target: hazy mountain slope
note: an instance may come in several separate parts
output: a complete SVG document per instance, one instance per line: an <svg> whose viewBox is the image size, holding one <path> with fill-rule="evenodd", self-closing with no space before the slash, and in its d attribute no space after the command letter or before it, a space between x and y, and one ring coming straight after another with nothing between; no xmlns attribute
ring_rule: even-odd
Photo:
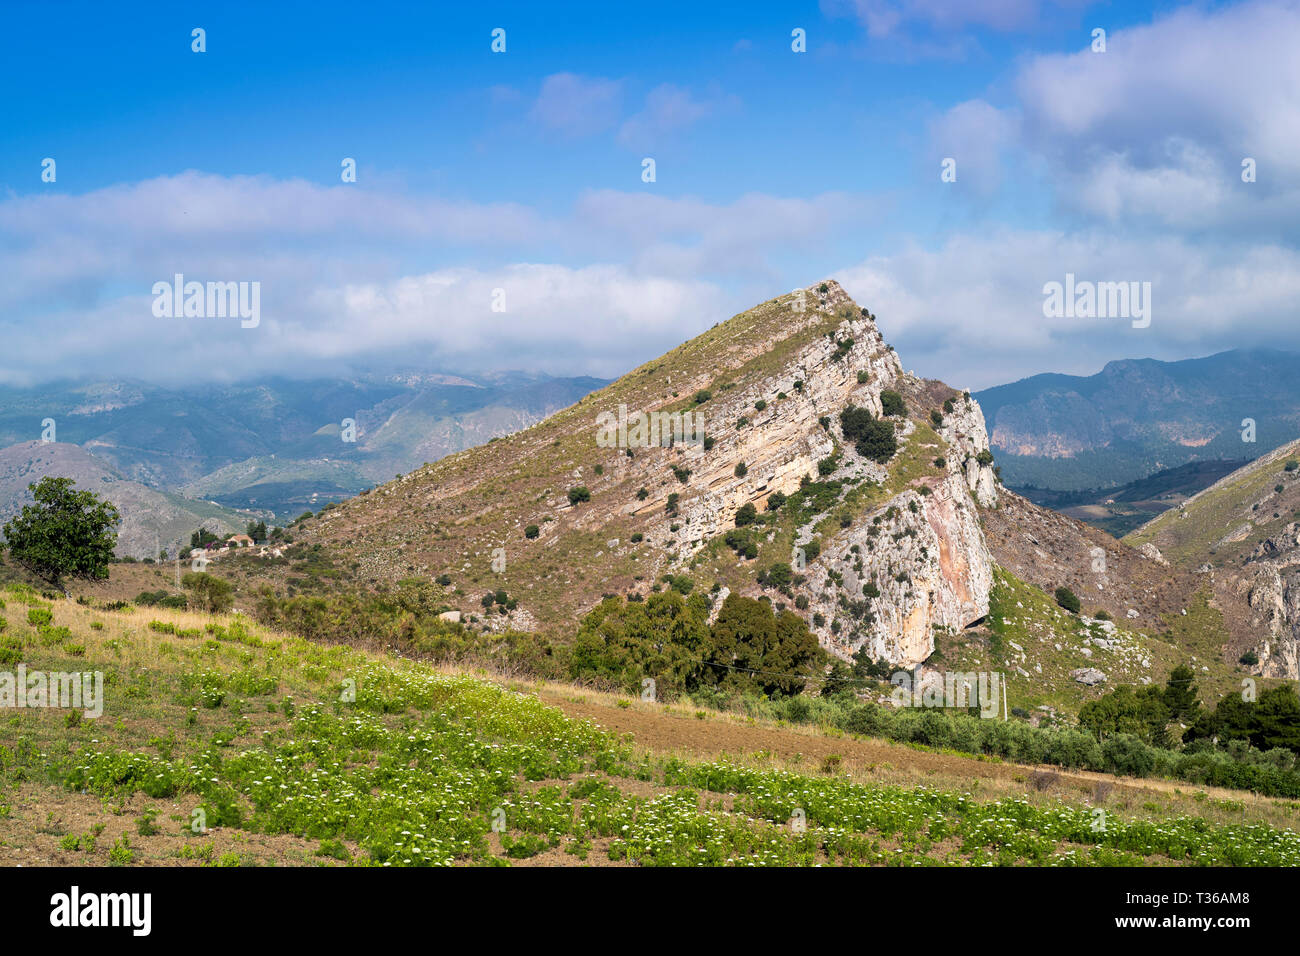
<svg viewBox="0 0 1300 956"><path fill-rule="evenodd" d="M217 533L242 533L250 517L213 504L154 489L124 478L105 463L75 445L31 441L0 449L0 518L6 521L32 501L28 486L47 476L73 478L78 489L92 491L112 502L120 510L123 520L118 529L117 555L141 558L156 557L160 549L168 547L174 556L177 542L188 544L190 535L200 524Z"/></svg>
<svg viewBox="0 0 1300 956"><path fill-rule="evenodd" d="M324 424L338 421L404 391L399 384L275 380L253 385L199 385L181 390L128 382L71 386L54 383L30 389L0 388L0 440L7 444L41 438L42 419L53 418L58 441L82 446L110 464L125 477L155 486L175 487L236 461L279 452L294 442L306 439Z"/></svg>
<svg viewBox="0 0 1300 956"><path fill-rule="evenodd" d="M338 461L326 458L306 459L262 456L233 463L183 486L180 490L186 496L211 500L231 508L263 508L275 513L278 521L314 509L320 504L352 496L375 482L357 462ZM336 430L333 442L340 445Z"/></svg>
<svg viewBox="0 0 1300 956"><path fill-rule="evenodd" d="M1300 395L1293 386L1300 377L1300 355L1279 350L1228 351L1208 357L1175 362L1146 359L1111 362L1092 377L1045 374L978 392L1005 482L1014 489L1030 485L1056 489L1103 488L1122 484L1192 460L1239 459L1266 452L1300 433ZM1256 422L1256 443L1242 442L1242 421L1248 417Z"/></svg>
<svg viewBox="0 0 1300 956"><path fill-rule="evenodd" d="M41 438L45 420L53 419L57 441L80 445L125 477L155 487L216 500L232 507L270 509L283 519L321 501L338 500L411 468L524 426L568 404L604 382L591 378L558 379L507 373L481 383L435 373L406 373L372 380L269 380L263 383L166 388L140 383L51 384L31 389L0 388L0 441L11 443ZM345 418L356 421L355 441L340 440Z"/></svg>
<svg viewBox="0 0 1300 956"><path fill-rule="evenodd" d="M525 427L569 405L606 383L600 379L581 377L551 380L512 387L498 393L491 403L486 405L476 396L473 403L458 400L448 389L426 389L398 408L373 431L369 431L359 439L361 450L367 457L364 470L375 479L387 479L390 475L474 446Z"/></svg>

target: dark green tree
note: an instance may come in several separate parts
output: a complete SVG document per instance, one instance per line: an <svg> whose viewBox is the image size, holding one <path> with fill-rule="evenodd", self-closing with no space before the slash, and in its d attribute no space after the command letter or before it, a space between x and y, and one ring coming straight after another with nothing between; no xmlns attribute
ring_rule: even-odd
<svg viewBox="0 0 1300 956"><path fill-rule="evenodd" d="M220 540L219 536L203 527L201 527L191 534L190 544L191 548L203 548L208 544Z"/></svg>
<svg viewBox="0 0 1300 956"><path fill-rule="evenodd" d="M233 603L233 587L229 581L210 574L199 572L189 572L182 576L181 581L182 586L193 595L194 602L202 609L212 613L227 611Z"/></svg>
<svg viewBox="0 0 1300 956"><path fill-rule="evenodd" d="M834 661L822 687L821 696L826 697L844 696L851 697L854 686L853 673L847 665L840 660Z"/></svg>
<svg viewBox="0 0 1300 956"><path fill-rule="evenodd" d="M882 414L886 416L901 416L906 414L906 407L904 401L898 392L890 390L884 390L880 393L880 397L882 408Z"/></svg>
<svg viewBox="0 0 1300 956"><path fill-rule="evenodd" d="M846 440L854 442L857 453L862 456L881 463L887 462L897 452L897 441L893 422L874 419L869 410L850 405L843 410L840 416L842 432Z"/></svg>
<svg viewBox="0 0 1300 956"><path fill-rule="evenodd" d="M1165 729L1170 719L1169 710L1164 701L1164 689L1154 685L1135 690L1130 686L1122 686L1099 698L1084 704L1079 713L1079 724L1101 740L1123 734L1131 735L1150 744L1165 745Z"/></svg>
<svg viewBox="0 0 1300 956"><path fill-rule="evenodd" d="M1079 598L1075 595L1073 591L1067 587L1061 586L1056 589L1055 594L1055 599L1058 605L1064 609L1073 613L1078 614L1081 609L1081 603Z"/></svg>
<svg viewBox="0 0 1300 956"><path fill-rule="evenodd" d="M711 665L702 678L730 690L759 690L768 695L776 694L793 695L802 692L818 667L823 665L825 654L801 617L788 610L774 614L770 603L733 594L726 599L711 630L705 658Z"/></svg>
<svg viewBox="0 0 1300 956"><path fill-rule="evenodd" d="M1183 664L1173 669L1167 682L1163 698L1172 720L1190 723L1194 720L1200 707L1194 673L1190 666Z"/></svg>
<svg viewBox="0 0 1300 956"><path fill-rule="evenodd" d="M15 561L61 590L66 577L100 580L108 578L108 568L116 542L116 527L120 521L120 514L114 505L101 499L94 492L74 490L74 479L47 477L29 486L35 504L27 505L3 529L10 553Z"/></svg>

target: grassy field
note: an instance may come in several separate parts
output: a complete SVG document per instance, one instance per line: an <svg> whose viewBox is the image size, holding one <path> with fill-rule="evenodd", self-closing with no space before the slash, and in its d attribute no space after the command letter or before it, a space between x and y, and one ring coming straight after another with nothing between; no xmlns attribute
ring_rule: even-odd
<svg viewBox="0 0 1300 956"><path fill-rule="evenodd" d="M1300 862L1300 837L1290 829L1300 803L1180 789L1167 783L1051 773L919 749L779 727L703 710L689 711L553 685L520 685L341 646L323 646L254 626L243 617L134 609L107 611L11 588L4 596L1 670L102 671L106 704L98 720L68 709L32 708L0 713L0 864L145 865L651 865L1292 864Z"/></svg>

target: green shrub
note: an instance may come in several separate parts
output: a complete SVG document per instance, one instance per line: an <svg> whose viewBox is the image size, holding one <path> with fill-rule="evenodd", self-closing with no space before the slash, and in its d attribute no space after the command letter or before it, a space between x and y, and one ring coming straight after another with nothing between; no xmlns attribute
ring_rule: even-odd
<svg viewBox="0 0 1300 956"><path fill-rule="evenodd" d="M891 390L883 390L880 394L880 399L882 407L882 414L886 416L902 416L906 414L906 407L903 398L898 392Z"/></svg>
<svg viewBox="0 0 1300 956"><path fill-rule="evenodd" d="M1070 588L1061 586L1056 589L1054 596L1057 604L1064 609L1078 615L1082 606L1080 600Z"/></svg>

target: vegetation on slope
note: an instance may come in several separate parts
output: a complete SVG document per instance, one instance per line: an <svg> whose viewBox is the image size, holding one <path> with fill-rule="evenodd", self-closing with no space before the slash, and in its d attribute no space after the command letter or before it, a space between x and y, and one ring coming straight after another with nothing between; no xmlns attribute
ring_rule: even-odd
<svg viewBox="0 0 1300 956"><path fill-rule="evenodd" d="M33 707L9 718L14 744L0 747L0 840L42 807L11 803L13 793L31 796L33 785L103 801L85 832L69 831L53 812L43 825L65 860L123 865L155 859L236 865L255 861L246 848L274 837L285 861L406 866L594 859L646 865L951 864L1128 864L1163 862L1278 866L1300 862L1300 836L1260 824L1219 824L1192 817L1128 817L1077 805L1021 798L986 802L971 794L855 783L833 772L815 775L735 761L694 762L638 751L589 723L572 719L530 697L469 677L440 674L419 663L318 644L254 627L239 617L96 611L70 602L51 607L27 591L8 591L8 640L33 670L102 670L107 691L107 709L100 720L75 719L73 711ZM134 834L116 822L111 846L102 840L105 824L134 813ZM217 857L215 843L233 848Z"/></svg>
<svg viewBox="0 0 1300 956"><path fill-rule="evenodd" d="M1257 544L1300 516L1300 469L1287 466L1300 457L1300 442L1292 442L1232 473L1177 508L1171 509L1126 536L1124 540L1134 545L1154 543L1175 566L1194 567L1206 561L1218 564L1250 552Z"/></svg>

